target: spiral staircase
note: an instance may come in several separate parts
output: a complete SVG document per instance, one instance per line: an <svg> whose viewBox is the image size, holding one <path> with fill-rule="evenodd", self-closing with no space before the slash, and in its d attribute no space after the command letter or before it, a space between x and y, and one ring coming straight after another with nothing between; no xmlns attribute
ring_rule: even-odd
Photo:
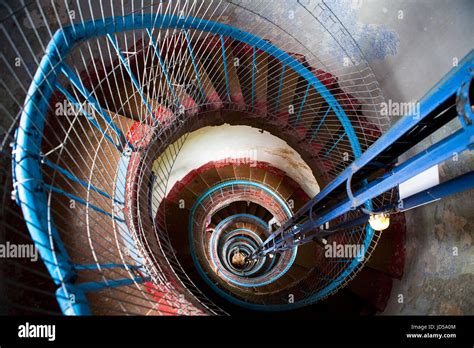
<svg viewBox="0 0 474 348"><path fill-rule="evenodd" d="M96 4L54 5L50 14L34 3L16 8L5 5L4 37L12 37L5 30L8 24L16 25L20 43L6 42L34 61L35 71L24 68L17 76L19 86L32 85L19 96L11 94L2 80L9 101L21 108L19 113L10 112L11 126L5 133L2 147L3 203L2 219L8 240L33 241L44 263L32 266L18 262L7 270L6 293L11 302L11 313L61 313L69 315L234 315L263 312L372 314L383 312L391 292L392 280L403 276L405 226L403 214L392 215L390 226L382 232L373 230L364 218L366 210L377 211L398 202L396 187L365 201L365 209L351 209L313 228L320 236L307 243L299 243L307 234L297 237L293 246L259 255L263 244L289 223L295 225L316 194L308 191L304 181L291 176L292 171L269 162L235 156L207 161L176 175L182 149L191 134L207 127L248 126L281 139L300 156L322 191L329 187L389 129L389 119L376 108L383 100L369 66L346 30L323 1L297 2L295 10L298 15L314 17L314 33L332 44L333 50L316 52L303 45L304 40L283 23L276 23L265 17L270 5L266 2L176 2L146 1L142 4L100 1ZM433 118L437 122L409 134L350 178L353 193L393 171L409 140L422 139L455 117L449 112ZM346 185L334 185L331 194L323 197L309 214L321 214L346 198ZM363 245L362 255L327 257L325 245ZM32 12L42 17L45 26L25 35L18 18L33 22ZM335 58L342 52L351 52L347 67ZM34 44L44 49L44 57L36 57ZM76 17L60 18L61 9ZM13 107L2 102L4 112Z"/></svg>

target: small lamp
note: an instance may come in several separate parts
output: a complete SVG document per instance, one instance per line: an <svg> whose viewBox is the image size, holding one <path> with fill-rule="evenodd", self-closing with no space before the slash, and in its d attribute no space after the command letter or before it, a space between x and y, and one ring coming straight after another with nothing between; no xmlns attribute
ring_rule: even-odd
<svg viewBox="0 0 474 348"><path fill-rule="evenodd" d="M388 228L390 223L390 218L388 214L380 213L382 214L375 214L371 215L369 219L369 223L372 228L377 231L382 231Z"/></svg>

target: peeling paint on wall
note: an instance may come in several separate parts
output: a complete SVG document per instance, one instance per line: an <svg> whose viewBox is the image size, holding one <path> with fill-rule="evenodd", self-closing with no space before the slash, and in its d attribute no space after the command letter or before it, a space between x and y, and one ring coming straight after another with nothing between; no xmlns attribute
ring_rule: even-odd
<svg viewBox="0 0 474 348"><path fill-rule="evenodd" d="M325 2L331 9L355 40L369 62L376 59L383 60L388 56L397 54L400 43L400 39L397 32L383 25L363 23L359 21L359 13L358 8L363 5L363 1L334 0ZM338 42L344 42L345 39L342 33L336 33L336 40L329 41L328 52L342 52L339 47L332 47ZM353 52L347 52L347 56L352 58L360 56L357 48L347 44L346 49L353 47ZM342 63L345 57L340 54L337 58Z"/></svg>

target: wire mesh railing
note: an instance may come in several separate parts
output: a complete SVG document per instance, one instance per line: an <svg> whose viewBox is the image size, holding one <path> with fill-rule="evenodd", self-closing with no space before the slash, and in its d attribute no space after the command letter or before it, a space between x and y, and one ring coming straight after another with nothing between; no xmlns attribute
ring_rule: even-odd
<svg viewBox="0 0 474 348"><path fill-rule="evenodd" d="M9 238L14 235L31 243L28 231L47 269L17 265L26 279L40 279L43 288L26 285L28 281L7 281L8 295L18 287L48 299L48 306L40 307L32 301L27 310L59 313L51 299L56 297L63 312L69 314L225 314L203 295L185 275L166 240L167 230L149 217L149 205L157 207L166 196L169 177L180 146L167 151L167 146L186 133L198 111L204 116L216 110L242 112L258 120L262 126L285 127L309 147L329 178L334 177L375 140L389 123L376 110L382 96L367 64L352 46L349 66L340 65L330 52L309 47L298 36L297 27L275 20L276 14L267 2L204 1L200 2L146 1L50 2L31 1L12 6L2 3L1 36L8 47L2 55L2 117L3 203L3 232ZM354 45L347 32L322 1L297 4L295 15L310 19L324 40L333 42L337 54L348 51L346 45ZM154 173L158 184L151 186L154 193L148 202L152 160L164 153L159 171ZM377 239L359 231L352 241L363 241L372 248ZM130 184L130 168L140 169L134 185ZM11 190L22 211L9 202ZM5 216L18 220L16 225L7 225ZM327 33L336 33L346 38L341 41ZM132 129L143 131L134 137ZM13 157L8 146L13 145Z"/></svg>

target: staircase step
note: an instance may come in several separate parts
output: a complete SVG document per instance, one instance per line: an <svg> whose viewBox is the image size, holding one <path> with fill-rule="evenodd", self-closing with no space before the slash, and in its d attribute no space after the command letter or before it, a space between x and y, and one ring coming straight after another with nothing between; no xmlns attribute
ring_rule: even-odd
<svg viewBox="0 0 474 348"><path fill-rule="evenodd" d="M355 117L351 117L350 120L356 134L362 145L364 145L366 141L369 145L376 141L382 134L380 128L375 123L371 122L369 118L359 115Z"/></svg>
<svg viewBox="0 0 474 348"><path fill-rule="evenodd" d="M276 192L286 201L288 200L295 190L299 187L298 183L288 176L286 174L276 189Z"/></svg>
<svg viewBox="0 0 474 348"><path fill-rule="evenodd" d="M233 165L228 163L224 160L225 161L221 161L215 162L215 166L217 171L219 175L222 180L230 180L235 178L235 175Z"/></svg>
<svg viewBox="0 0 474 348"><path fill-rule="evenodd" d="M233 54L237 61L237 66L236 68L244 98L247 104L251 106L252 86L252 63L253 47L249 45L237 41L233 41Z"/></svg>
<svg viewBox="0 0 474 348"><path fill-rule="evenodd" d="M235 202L236 210L237 208L237 213L245 214L247 210L247 203L242 201L237 201L239 202Z"/></svg>
<svg viewBox="0 0 474 348"><path fill-rule="evenodd" d="M266 173L265 169L263 169L261 165L259 166L251 167L250 170L250 177L252 181L254 181L262 183L265 177L265 173Z"/></svg>
<svg viewBox="0 0 474 348"><path fill-rule="evenodd" d="M255 215L256 216L262 219L262 220L266 221L268 221L263 218L265 218L267 214L267 210L261 206L258 206Z"/></svg>
<svg viewBox="0 0 474 348"><path fill-rule="evenodd" d="M337 88L337 77L333 75L332 74L320 69L316 69L312 67L308 68L318 80L332 93L333 89Z"/></svg>
<svg viewBox="0 0 474 348"><path fill-rule="evenodd" d="M375 308L359 297L346 288L342 288L334 294L333 294L324 300L324 303L327 308L328 312L332 314L339 313L343 315L353 315L358 317L361 315L372 315L376 312Z"/></svg>
<svg viewBox="0 0 474 348"><path fill-rule="evenodd" d="M111 86L116 87L118 83L118 88L108 89L104 87L108 85L105 80L100 84L105 88L98 88L97 99L99 103L102 107L110 112L116 113L141 122L145 121L149 122L152 118L152 116L131 82L125 79L118 82L110 80ZM148 97L147 101L150 106L152 111L157 111L160 104L155 100Z"/></svg>
<svg viewBox="0 0 474 348"><path fill-rule="evenodd" d="M276 119L271 122L275 124L281 126L286 126L288 123L289 117L295 113L297 107L294 103L295 96L297 87L300 80L300 75L290 68L286 68L283 74L283 79L281 85L279 99L277 95L278 110L276 112ZM301 63L305 62L304 56L295 54L291 54L295 59ZM281 74L280 77L281 80Z"/></svg>
<svg viewBox="0 0 474 348"><path fill-rule="evenodd" d="M205 54L202 55L201 60L211 80L221 99L225 102L230 101L236 104L241 108L245 107L245 103L239 80L234 62L234 57L232 51L232 41L228 38L224 38L225 58L225 63L227 70L225 72L222 48L220 36L215 35L207 39L206 50ZM227 80L229 91L227 89Z"/></svg>
<svg viewBox="0 0 474 348"><path fill-rule="evenodd" d="M274 190L276 190L280 185L282 181L285 176L284 172L274 167L269 166L266 171L264 179L264 183L268 186Z"/></svg>
<svg viewBox="0 0 474 348"><path fill-rule="evenodd" d="M198 95L202 98L202 94L204 94L204 98L203 102L206 103L208 108L212 110L217 110L222 109L223 103L206 70L200 60L196 58L196 52L193 52L194 59L192 59L188 49L183 50L184 61L188 63L186 64L187 72L187 80L191 82L195 85L197 90L199 91ZM196 76L196 69L198 74ZM196 47L193 44L192 47Z"/></svg>
<svg viewBox="0 0 474 348"><path fill-rule="evenodd" d="M198 195L191 191L187 186L180 182L179 181L179 186L180 190L176 198L178 200L174 202L178 204L180 200L183 200L185 205L190 208L194 203L197 199Z"/></svg>
<svg viewBox="0 0 474 348"><path fill-rule="evenodd" d="M333 90L333 94L339 103L343 108L348 115L355 115L361 108L361 103L352 95L343 91L342 89L338 88L334 89Z"/></svg>
<svg viewBox="0 0 474 348"><path fill-rule="evenodd" d="M199 112L199 107L195 100L186 92L185 86L178 83L170 76L171 87L170 85L160 70L155 73L156 77L153 81L150 82L148 88L145 93L147 95L153 95L160 101L152 100L149 102L153 110L157 110L159 104L176 108L176 112L179 112L178 108L182 107L186 115L193 116ZM159 69L158 62L157 64L155 69ZM176 96L176 100L174 99L174 95Z"/></svg>
<svg viewBox="0 0 474 348"><path fill-rule="evenodd" d="M209 186L202 178L201 175L198 171L194 170L193 170L187 174L184 178L180 180L183 185L184 185L197 196L199 196L210 187Z"/></svg>
<svg viewBox="0 0 474 348"><path fill-rule="evenodd" d="M256 215L256 210L257 212L258 205L252 202L251 202L247 210L248 214L252 215Z"/></svg>
<svg viewBox="0 0 474 348"><path fill-rule="evenodd" d="M234 170L236 178L237 179L247 180L250 179L251 167L250 165L244 164L239 164L241 165L234 164Z"/></svg>
<svg viewBox="0 0 474 348"><path fill-rule="evenodd" d="M214 164L214 162L210 162L205 165L201 167L197 170L200 174L202 180L210 187L221 181L221 178Z"/></svg>
<svg viewBox="0 0 474 348"><path fill-rule="evenodd" d="M187 215L189 211L185 208L180 208L180 205L166 199L165 200L166 224L169 237L172 242L173 248L180 254L185 254L189 253L189 249L188 228L188 220L183 218L183 216Z"/></svg>
<svg viewBox="0 0 474 348"><path fill-rule="evenodd" d="M231 203L228 208L229 212L229 215L235 215L239 213L239 211L237 205L235 203Z"/></svg>
<svg viewBox="0 0 474 348"><path fill-rule="evenodd" d="M310 269L314 268L317 264L319 259L318 256L318 252L320 252L321 246L313 242L311 242L299 246L298 249L297 255L295 260L295 264L297 264L302 267L306 269Z"/></svg>
<svg viewBox="0 0 474 348"><path fill-rule="evenodd" d="M290 278L294 281L300 280L307 276L309 273L309 269L304 266L300 265L295 262L294 262L292 266L288 272L287 273Z"/></svg>
<svg viewBox="0 0 474 348"><path fill-rule="evenodd" d="M304 103L298 105L298 109L296 111L298 120L295 125L296 130L295 135L298 140L302 140L306 138L311 139L312 134L313 126L316 120L321 119L324 115L323 111L326 104L323 97L311 86L308 90L305 101Z"/></svg>

